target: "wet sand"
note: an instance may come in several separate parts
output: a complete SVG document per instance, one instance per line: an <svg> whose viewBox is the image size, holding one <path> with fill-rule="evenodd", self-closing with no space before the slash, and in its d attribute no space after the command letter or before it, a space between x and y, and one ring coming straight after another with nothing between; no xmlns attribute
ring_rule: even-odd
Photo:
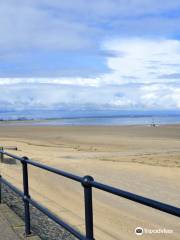
<svg viewBox="0 0 180 240"><path fill-rule="evenodd" d="M18 152L12 151L14 153L21 156L27 156L32 159L49 165L64 170L83 176L88 174L93 176L95 179L122 189L180 207L179 201L180 197L180 125L174 125L154 127L144 126L127 126L103 127L97 126L77 127L69 126L65 127L47 126L9 126L0 126L0 143L4 146L18 146ZM180 238L180 222L178 218L132 202L100 191L93 190L95 233L95 238L102 240L110 240L115 239L119 240L144 239L163 239L174 240ZM66 221L80 230L84 232L84 219L83 190L81 185L51 173L48 173L42 170L31 167L29 168L30 182L30 188L31 196L45 205ZM11 162L7 162L1 165L1 169L2 175L22 189L21 165L16 163ZM174 234L145 234L139 237L134 234L134 229L138 226L153 229L165 228L174 230Z"/></svg>

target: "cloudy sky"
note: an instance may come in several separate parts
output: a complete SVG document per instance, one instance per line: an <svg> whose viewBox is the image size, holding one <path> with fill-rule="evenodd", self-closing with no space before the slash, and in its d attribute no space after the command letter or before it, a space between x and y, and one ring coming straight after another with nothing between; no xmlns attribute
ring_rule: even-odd
<svg viewBox="0 0 180 240"><path fill-rule="evenodd" d="M0 110L11 109L57 109L63 107L85 109L91 108L98 109L180 109L180 0L71 0L0 0L0 87L1 91L0 104Z"/></svg>

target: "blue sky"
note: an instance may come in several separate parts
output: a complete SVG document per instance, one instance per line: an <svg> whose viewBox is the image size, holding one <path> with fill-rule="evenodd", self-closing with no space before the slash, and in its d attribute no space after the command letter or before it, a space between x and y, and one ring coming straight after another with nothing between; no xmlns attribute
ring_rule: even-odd
<svg viewBox="0 0 180 240"><path fill-rule="evenodd" d="M0 77L1 98L0 99L1 109L57 109L62 107L84 109L143 109L149 110L156 109L180 109L180 4L179 0L71 0L25 0L2 0L0 4Z"/></svg>

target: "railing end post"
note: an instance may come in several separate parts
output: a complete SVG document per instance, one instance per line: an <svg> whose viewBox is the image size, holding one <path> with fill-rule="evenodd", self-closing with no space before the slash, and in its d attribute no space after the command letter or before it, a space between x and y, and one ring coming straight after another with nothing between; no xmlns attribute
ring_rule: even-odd
<svg viewBox="0 0 180 240"><path fill-rule="evenodd" d="M92 192L92 187L91 182L95 181L94 180L92 176L87 176L89 175L85 176L84 176L81 183L84 188L84 192L85 210L85 217L86 235L86 239L90 240L94 240L93 219L93 209Z"/></svg>

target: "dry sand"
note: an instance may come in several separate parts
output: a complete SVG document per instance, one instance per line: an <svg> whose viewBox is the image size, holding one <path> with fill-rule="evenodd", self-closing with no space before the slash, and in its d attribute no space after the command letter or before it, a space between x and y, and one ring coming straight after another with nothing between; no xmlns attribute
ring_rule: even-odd
<svg viewBox="0 0 180 240"><path fill-rule="evenodd" d="M13 152L18 155L25 156L42 163L83 176L88 174L93 176L95 179L122 189L180 207L180 125L152 127L144 126L89 127L21 126L0 126L0 143L4 146L9 146L14 145L18 147L18 152ZM94 190L94 208L95 238L101 240L110 240L114 239L118 240L147 239L166 239L171 240L180 239L180 223L179 218L161 212L106 193ZM81 185L70 181L64 178L30 166L29 172L30 178L30 188L31 196L40 201L66 221L80 230L84 232L84 219L83 190ZM22 188L21 164L1 164L1 174L20 188ZM145 234L139 237L134 234L134 229L138 226L151 229L165 228L174 230L174 234Z"/></svg>

